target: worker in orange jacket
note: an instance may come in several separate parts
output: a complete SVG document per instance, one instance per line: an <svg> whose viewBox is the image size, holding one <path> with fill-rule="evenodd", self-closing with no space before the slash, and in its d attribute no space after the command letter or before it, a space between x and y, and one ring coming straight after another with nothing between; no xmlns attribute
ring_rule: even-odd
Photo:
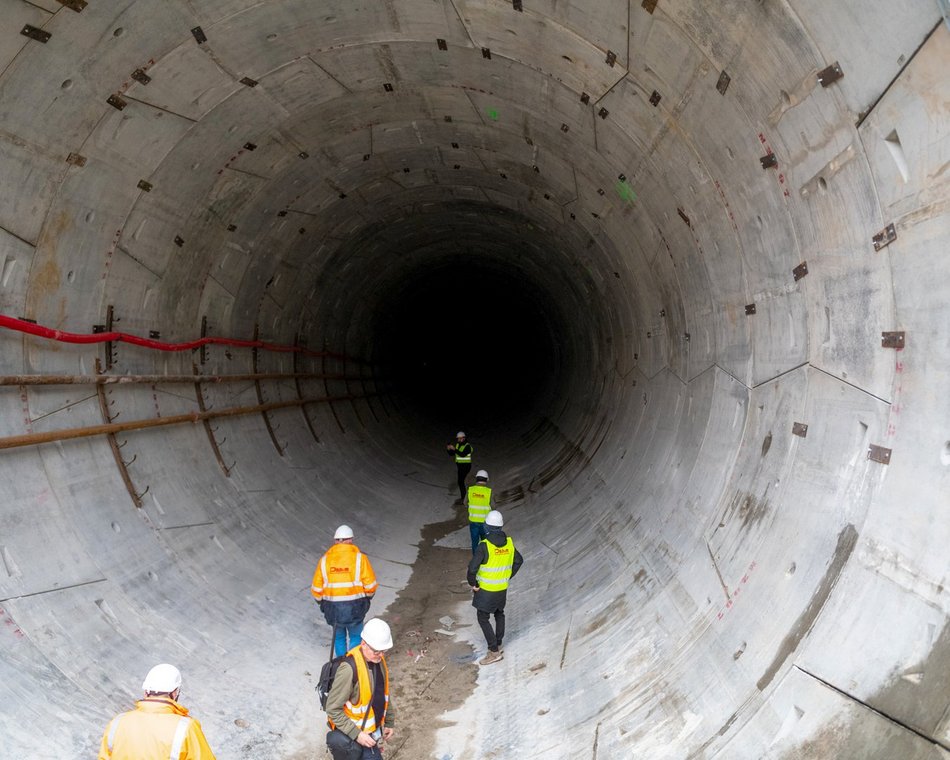
<svg viewBox="0 0 950 760"><path fill-rule="evenodd" d="M215 760L199 722L188 715L188 710L177 702L181 689L181 673L171 664L159 664L151 669L143 682L144 698L136 702L136 708L118 715L109 722L103 736L97 760Z"/></svg>
<svg viewBox="0 0 950 760"><path fill-rule="evenodd" d="M313 597L318 603L327 623L334 627L333 656L342 656L351 648L359 643L365 617L378 586L370 561L353 542L354 533L348 525L340 525L334 535L335 542L322 557L315 570L311 589Z"/></svg>

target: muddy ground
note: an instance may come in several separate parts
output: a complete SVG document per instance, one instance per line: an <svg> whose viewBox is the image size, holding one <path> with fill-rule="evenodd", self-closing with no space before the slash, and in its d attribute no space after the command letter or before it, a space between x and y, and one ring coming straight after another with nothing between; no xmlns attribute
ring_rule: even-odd
<svg viewBox="0 0 950 760"><path fill-rule="evenodd" d="M472 613L459 620L455 610L460 601L469 602L472 594L465 582L467 565L472 556L469 550L434 546L435 542L452 532L467 525L467 511L458 504L453 520L427 525L423 532L418 554L408 583L389 607L384 617L391 626L395 645L387 660L390 668L391 696L397 712L394 738L382 748L385 760L427 760L433 757L436 729L452 724L440 718L442 714L460 707L474 690L477 676L477 654L468 643L456 641L456 636L437 633L439 629L457 630L477 625L474 608L466 607ZM440 619L452 617L454 622L448 627ZM322 760L325 746L316 755Z"/></svg>

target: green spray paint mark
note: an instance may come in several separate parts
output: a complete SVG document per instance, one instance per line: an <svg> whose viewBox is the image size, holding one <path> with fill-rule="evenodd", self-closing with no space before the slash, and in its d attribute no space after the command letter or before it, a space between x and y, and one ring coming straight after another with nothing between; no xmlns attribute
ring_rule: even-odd
<svg viewBox="0 0 950 760"><path fill-rule="evenodd" d="M626 180L616 182L615 188L620 198L625 201L632 202L636 200L636 195Z"/></svg>
<svg viewBox="0 0 950 760"><path fill-rule="evenodd" d="M493 108L488 108L487 111L488 117L495 121L499 120L498 119L498 114L497 109Z"/></svg>

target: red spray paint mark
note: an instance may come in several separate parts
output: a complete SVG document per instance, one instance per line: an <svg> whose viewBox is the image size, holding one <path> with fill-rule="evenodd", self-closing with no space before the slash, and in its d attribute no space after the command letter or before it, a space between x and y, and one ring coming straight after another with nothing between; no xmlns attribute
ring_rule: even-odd
<svg viewBox="0 0 950 760"><path fill-rule="evenodd" d="M726 613L733 608L736 602L736 598L741 594L743 588L749 581L751 572L757 567L757 562L753 560L749 565L747 571L740 580L739 584L731 593L731 597L717 614L717 620L722 620Z"/></svg>

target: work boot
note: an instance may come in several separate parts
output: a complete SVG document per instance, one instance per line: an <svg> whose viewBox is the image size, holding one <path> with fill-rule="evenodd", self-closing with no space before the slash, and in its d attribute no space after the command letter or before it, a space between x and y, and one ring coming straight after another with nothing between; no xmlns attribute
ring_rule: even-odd
<svg viewBox="0 0 950 760"><path fill-rule="evenodd" d="M489 650L486 656L479 661L479 665L486 665L494 663L499 661L503 659L503 655L501 651L493 651Z"/></svg>

